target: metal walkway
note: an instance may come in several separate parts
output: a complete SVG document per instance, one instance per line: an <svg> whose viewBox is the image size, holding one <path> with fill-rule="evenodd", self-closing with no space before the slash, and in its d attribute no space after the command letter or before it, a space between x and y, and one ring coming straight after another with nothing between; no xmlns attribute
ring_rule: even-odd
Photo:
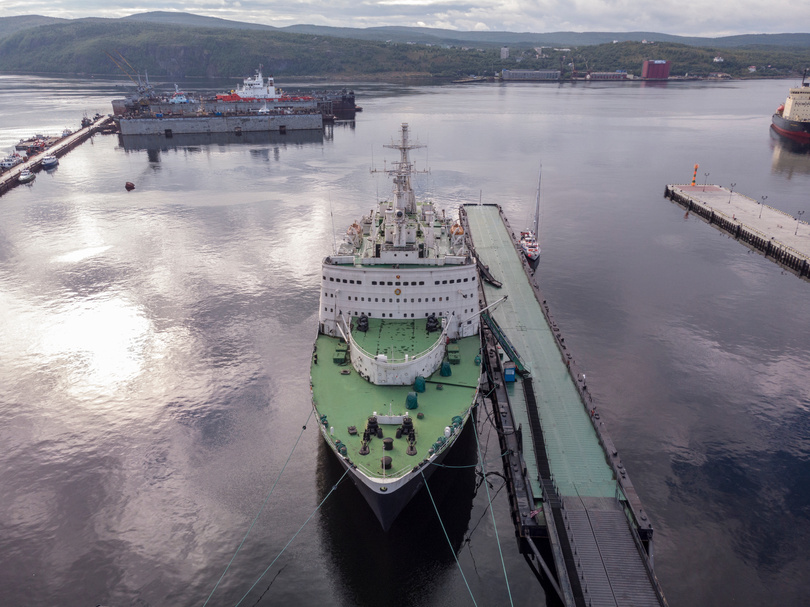
<svg viewBox="0 0 810 607"><path fill-rule="evenodd" d="M543 511L562 601L567 605L611 606L667 605L652 569L649 551L652 547L652 529L618 455L591 402L584 376L578 368L534 281L532 273L500 208L493 205L465 205L462 212L477 257L502 284L500 288L481 283L488 302L509 296L490 312L531 374L503 389L520 445L525 481L536 511ZM525 539L521 526L525 516L514 516L518 537Z"/></svg>

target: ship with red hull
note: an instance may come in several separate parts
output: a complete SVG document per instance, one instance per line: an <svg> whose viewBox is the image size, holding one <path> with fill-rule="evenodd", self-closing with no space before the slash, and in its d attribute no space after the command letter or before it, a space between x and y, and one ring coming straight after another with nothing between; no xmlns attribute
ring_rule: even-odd
<svg viewBox="0 0 810 607"><path fill-rule="evenodd" d="M805 71L802 81L801 86L791 88L784 104L779 107L772 117L772 128L781 135L803 144L810 144L810 83L806 82L807 71Z"/></svg>

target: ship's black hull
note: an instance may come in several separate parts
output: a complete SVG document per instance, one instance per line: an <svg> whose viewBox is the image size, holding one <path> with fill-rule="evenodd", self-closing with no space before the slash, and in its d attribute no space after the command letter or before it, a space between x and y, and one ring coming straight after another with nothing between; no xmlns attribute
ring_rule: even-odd
<svg viewBox="0 0 810 607"><path fill-rule="evenodd" d="M388 531L394 521L420 490L424 487L425 483L455 445L455 441L451 446L443 450L437 457L433 464L424 466L417 472L409 474L404 484L394 491L383 493L365 483L360 477L360 473L354 468L350 468L346 459L335 454L333 449L331 449L344 469L349 469L349 476L374 513L384 531ZM475 423L471 415L468 423Z"/></svg>
<svg viewBox="0 0 810 607"><path fill-rule="evenodd" d="M792 139L801 143L810 143L810 122L791 121L784 118L779 113L772 116L772 128L781 135L788 138Z"/></svg>

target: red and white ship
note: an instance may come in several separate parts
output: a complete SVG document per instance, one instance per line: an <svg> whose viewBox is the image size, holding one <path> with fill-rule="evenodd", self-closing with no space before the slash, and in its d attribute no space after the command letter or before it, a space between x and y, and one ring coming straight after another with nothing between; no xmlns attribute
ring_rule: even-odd
<svg viewBox="0 0 810 607"><path fill-rule="evenodd" d="M282 91L274 86L274 80L272 75L265 80L262 73L262 65L256 71L255 75L244 79L242 85L226 94L216 94L217 101L228 102L244 102L294 100L306 100L312 98L304 97L292 97L284 95Z"/></svg>

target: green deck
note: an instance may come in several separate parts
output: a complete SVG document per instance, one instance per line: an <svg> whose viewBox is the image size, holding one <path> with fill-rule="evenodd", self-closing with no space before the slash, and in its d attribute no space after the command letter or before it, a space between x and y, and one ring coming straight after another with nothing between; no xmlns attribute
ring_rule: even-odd
<svg viewBox="0 0 810 607"><path fill-rule="evenodd" d="M413 386L377 386L360 377L349 361L346 343L339 339L320 334L316 341L316 349L311 368L312 398L319 415L327 417L326 429L333 428L332 442L340 441L347 446L346 456L366 474L374 478L395 477L409 471L429 456L429 450L452 422L454 416L466 417L476 393L481 367L475 362L480 350L479 336L460 339L449 347L458 346L458 361L450 366L452 374L443 378L438 370L427 379L425 392L418 394L418 408L408 412L413 420L416 437L417 455L406 455L408 443L405 437L397 439L395 433L398 425L382 425L384 437L394 438L392 451L383 451L383 441L375 437L369 442L370 454L360 456L362 437L368 418L376 412L381 415L400 415L406 412L406 399ZM378 319L370 319L370 330L366 335L354 331L353 336L367 352L391 354L391 348L396 342L395 357L400 358L406 353L412 356L427 349L439 337L439 333L427 334L424 320L409 321L401 320L382 322ZM383 471L380 462L383 455L392 457L391 469ZM357 434L353 436L347 431L350 426L356 426ZM417 413L423 413L423 418L418 420Z"/></svg>
<svg viewBox="0 0 810 607"><path fill-rule="evenodd" d="M434 345L440 336L440 332L428 333L426 329L426 320L420 319L413 321L389 320L377 318L369 318L369 330L365 332L353 330L352 337L362 349L371 354L386 354L389 360L404 359L406 354L412 357L427 350Z"/></svg>
<svg viewBox="0 0 810 607"><path fill-rule="evenodd" d="M508 294L508 299L497 306L492 314L531 372L547 455L555 483L561 496L579 496L612 497L616 495L617 485L588 414L558 349L553 335L522 266L522 259L495 206L465 205L476 254L498 280L504 283L500 290L485 284L488 304ZM509 393L516 422L523 427L524 455L535 495L541 495L537 468L529 430L530 426L522 384L510 384Z"/></svg>

